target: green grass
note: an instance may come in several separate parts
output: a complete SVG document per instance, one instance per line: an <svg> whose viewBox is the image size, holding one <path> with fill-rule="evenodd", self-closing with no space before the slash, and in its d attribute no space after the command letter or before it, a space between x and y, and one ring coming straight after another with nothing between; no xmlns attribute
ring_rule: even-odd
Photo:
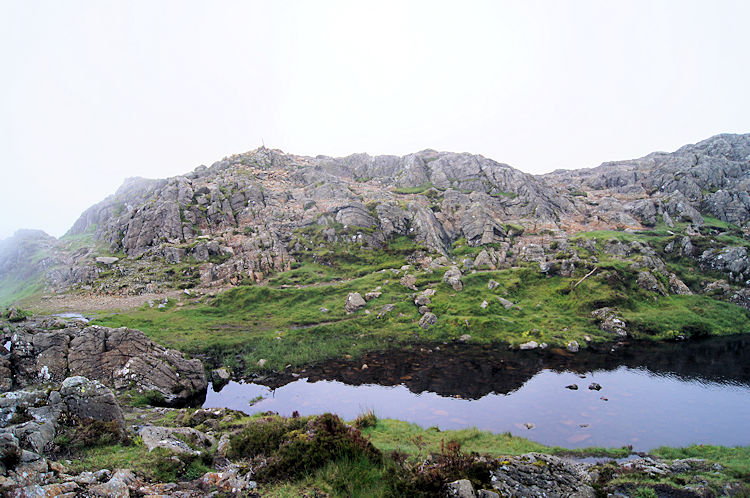
<svg viewBox="0 0 750 498"><path fill-rule="evenodd" d="M714 335L727 335L741 333L750 333L750 312L734 304L716 300L700 295L689 295L683 296L669 295L651 301L647 300L638 302L633 309L623 311L624 317L637 338L672 339L677 337L692 338Z"/></svg>
<svg viewBox="0 0 750 498"><path fill-rule="evenodd" d="M495 434L473 428L469 429L440 431L436 428L425 429L415 424L393 419L378 419L376 426L364 429L362 433L369 437L373 445L385 453L396 450L411 456L439 453L443 444L452 441L460 442L462 450L495 456L506 455L516 455L531 452L549 452L550 448L523 438L513 436L509 433Z"/></svg>
<svg viewBox="0 0 750 498"><path fill-rule="evenodd" d="M750 482L750 446L740 447L729 447L706 445L695 445L682 448L661 447L651 451L651 453L661 458L672 460L676 459L695 458L700 458L719 464L727 469L728 473L735 478Z"/></svg>
<svg viewBox="0 0 750 498"><path fill-rule="evenodd" d="M279 371L287 365L298 367L333 358L396 347L415 342L430 343L454 340L464 334L470 334L472 342L520 344L532 340L562 347L574 339L584 348L587 336L595 341L611 340L611 336L601 331L590 318L591 311L604 306L617 307L637 337L657 340L746 332L750 330L750 315L739 306L702 296L657 296L638 288L630 262L602 256L598 264L600 271L573 289L572 284L581 278L585 269L581 268L575 277L545 276L535 265L463 275L464 289L458 293L442 281L443 271L416 274L418 289L434 288L431 307L439 321L425 332L417 326L420 316L412 301L412 291L399 284L400 274L376 271L342 280L341 267L355 262L340 262L337 269L319 263L303 262L291 270L277 275L265 286L239 286L204 302L183 307L147 308L100 318L97 323L109 326L127 326L142 330L159 343L191 353L207 353L221 363L234 367L243 362L247 372L270 369ZM366 293L379 287L383 295L367 303L365 309L348 315L343 307L350 292ZM372 261L359 268L399 267L406 260L396 252L383 255L372 252ZM376 317L384 304L393 304L396 308L383 318ZM507 311L497 297L508 299L517 305ZM486 286L490 278L501 284L491 292ZM261 359L268 360L262 368L255 364Z"/></svg>
<svg viewBox="0 0 750 498"><path fill-rule="evenodd" d="M32 301L37 301L39 297L44 291L44 284L41 276L36 276L30 279L24 280L19 280L11 276L9 276L0 280L0 308L14 304L22 304Z"/></svg>
<svg viewBox="0 0 750 498"><path fill-rule="evenodd" d="M542 274L535 263L507 269L470 273L463 276L464 289L458 293L442 281L444 267L433 272L409 271L416 276L418 290L435 289L430 307L439 321L426 331L417 326L420 317L413 303L413 292L398 283L404 272L393 273L387 269L400 268L419 246L406 237L395 238L383 249L365 248L355 244L323 243L321 226L311 226L297 234L304 249L297 251L291 270L273 275L262 285L241 285L212 298L178 307L149 308L101 317L99 325L137 327L159 343L190 353L208 354L214 364L245 368L245 372L300 367L332 358L397 347L407 344L451 341L469 333L472 342L518 345L531 340L555 347L576 340L582 348L588 343L613 339L590 319L591 310L607 306L618 308L635 337L659 340L746 332L750 331L750 314L741 307L704 296L660 296L637 287L637 271L631 266L644 256L636 252L625 258L596 252L598 272L573 289L573 285L591 268L581 264L573 277ZM604 231L578 234L575 238L595 238L599 250L610 239L646 242L659 253L674 236L659 225L652 230L636 232ZM665 255L670 270L680 275L691 288L698 291L706 277L681 256ZM365 309L347 315L344 306L348 294L355 291L363 295L380 287L381 296L367 303ZM469 246L463 238L452 244L455 258L473 257L483 248ZM188 262L162 270L177 279L194 279ZM393 304L395 309L381 319L376 316L384 305ZM497 298L508 299L516 305L507 310ZM486 287L491 278L501 285L491 291ZM256 365L259 359L266 359L264 367ZM655 275L665 283L668 275Z"/></svg>
<svg viewBox="0 0 750 498"><path fill-rule="evenodd" d="M414 187L401 187L393 189L393 192L399 194L418 194L423 192L428 189L433 187L433 183L426 183L422 185Z"/></svg>
<svg viewBox="0 0 750 498"><path fill-rule="evenodd" d="M178 480L186 480L195 479L210 471L209 465L211 457L207 452L205 458L201 458L184 455L177 455L163 448L156 448L150 452L141 442L128 444L119 444L111 446L98 446L85 449L74 458L68 466L71 471L76 474L85 471L96 471L102 469L130 469L152 481L159 482L174 482Z"/></svg>

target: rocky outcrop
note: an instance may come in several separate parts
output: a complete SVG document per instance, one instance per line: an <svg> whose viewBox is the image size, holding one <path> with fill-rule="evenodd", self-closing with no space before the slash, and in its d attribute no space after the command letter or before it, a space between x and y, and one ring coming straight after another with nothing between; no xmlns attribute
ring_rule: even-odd
<svg viewBox="0 0 750 498"><path fill-rule="evenodd" d="M627 204L623 207L646 225L655 225L661 218L669 225L675 222L685 221L700 225L703 220L700 212L740 226L746 226L750 220L750 198L747 193L750 182L750 162L748 158L750 147L750 135L723 134L715 136L693 145L687 145L672 153L655 152L639 159L604 163L597 168L572 171L559 171L543 176L547 181L554 184L579 185L578 189L611 193L636 200Z"/></svg>
<svg viewBox="0 0 750 498"><path fill-rule="evenodd" d="M216 442L214 438L190 427L180 427L174 428L148 425L142 427L138 430L138 434L142 439L144 445L151 451L156 448L163 448L175 453L182 453L190 455L201 455L201 452L211 448ZM202 448L202 450L198 449L193 448Z"/></svg>
<svg viewBox="0 0 750 498"><path fill-rule="evenodd" d="M40 278L55 291L77 286L101 292L137 294L178 287L183 288L262 281L270 274L289 269L293 263L327 245L381 250L397 237L407 237L430 252L450 257L453 243L464 238L469 246L486 246L472 261L473 269L497 269L512 263L516 254L523 261L539 262L544 272L571 275L580 264L574 258L554 258L547 240L535 240L513 247L522 233L538 234L607 229L630 229L687 223L697 231L709 215L744 228L750 223L750 162L745 153L750 147L750 135L720 135L670 153L654 153L639 159L606 163L596 168L532 176L480 155L425 150L401 157L357 154L341 158L300 156L263 148L235 155L180 176L161 180L129 179L115 193L84 212L68 233L85 241L84 248L73 250L43 233L22 233L0 246L0 283ZM678 245L681 255L689 255L693 248L682 240ZM190 265L179 274L168 269L174 262Z"/></svg>
<svg viewBox="0 0 750 498"><path fill-rule="evenodd" d="M748 261L747 248L743 247L726 247L722 249L712 249L703 252L698 260L702 269L717 271L727 274L730 281L745 283L750 280L750 261Z"/></svg>
<svg viewBox="0 0 750 498"><path fill-rule="evenodd" d="M501 466L491 472L492 487L497 490L501 496L524 498L529 497L539 498L553 496L565 496L573 498L592 498L597 495L592 485L593 481L587 471L588 466L576 464L571 461L552 456L535 453L531 453L517 457L508 457Z"/></svg>
<svg viewBox="0 0 750 498"><path fill-rule="evenodd" d="M90 380L81 376L74 376L64 380L60 389L60 395L65 406L65 411L80 419L107 422L114 422L123 434L125 427L123 412L112 390L95 380Z"/></svg>
<svg viewBox="0 0 750 498"><path fill-rule="evenodd" d="M601 330L612 334L618 337L624 338L628 335L626 323L622 317L619 314L615 308L605 307L593 311L590 316L598 323Z"/></svg>
<svg viewBox="0 0 750 498"><path fill-rule="evenodd" d="M10 369L16 385L21 387L49 381L58 382L69 376L83 376L103 383L119 390L134 389L141 392L157 391L167 404L184 404L205 394L207 382L200 360L188 360L179 352L167 349L153 342L138 330L124 328L114 329L97 326L88 327L80 323L71 327L55 330L38 329L32 324L15 332L11 339Z"/></svg>
<svg viewBox="0 0 750 498"><path fill-rule="evenodd" d="M64 380L59 389L32 389L9 392L0 398L0 462L4 468L0 475L0 492L4 486L2 475L7 473L10 478L21 477L20 482L33 482L32 477L43 483L49 470L48 462L44 457L52 446L56 435L65 430L98 422L107 424L104 430L113 431L116 438L124 436L125 428L123 413L112 391L98 382L81 377L73 377Z"/></svg>

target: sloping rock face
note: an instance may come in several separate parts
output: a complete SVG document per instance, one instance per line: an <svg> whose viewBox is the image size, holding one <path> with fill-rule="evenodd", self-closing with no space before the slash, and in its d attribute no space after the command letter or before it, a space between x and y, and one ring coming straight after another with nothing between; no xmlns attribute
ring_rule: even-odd
<svg viewBox="0 0 750 498"><path fill-rule="evenodd" d="M668 225L668 219L698 224L702 222L702 213L739 226L747 226L750 216L750 135L721 134L692 145L687 145L672 153L655 152L639 159L604 163L596 168L571 171L557 171L543 177L552 184L579 185L579 190L595 192L592 197L625 200L621 208L645 225L654 225L661 216Z"/></svg>
<svg viewBox="0 0 750 498"><path fill-rule="evenodd" d="M17 328L10 340L9 368L16 387L22 387L45 382L59 382L70 376L81 376L98 381L119 390L134 389L141 392L158 391L168 405L182 405L206 394L207 382L202 364L199 360L188 360L179 352L167 349L153 342L138 330L125 328L114 329L80 324L57 330L43 330L32 323Z"/></svg>

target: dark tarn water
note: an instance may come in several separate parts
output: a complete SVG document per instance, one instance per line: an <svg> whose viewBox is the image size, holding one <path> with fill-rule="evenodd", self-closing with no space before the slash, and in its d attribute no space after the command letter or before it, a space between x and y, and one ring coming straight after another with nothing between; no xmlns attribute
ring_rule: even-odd
<svg viewBox="0 0 750 498"><path fill-rule="evenodd" d="M418 349L402 352L371 354L358 361L337 361L303 371L300 378L290 376L266 381L271 387L259 384L231 382L218 392L209 389L204 407L227 407L250 413L273 411L286 416L297 410L301 415L335 412L349 421L370 408L381 418L393 418L442 429L477 428L498 433L508 431L544 444L573 448L589 446L619 447L631 444L635 450L648 450L662 445L683 446L696 443L733 446L750 444L750 336L667 344L631 344L612 351L569 353L559 350L539 352L500 351L469 345L443 345L432 350ZM587 388L594 382L602 386L598 391ZM565 388L576 383L577 391ZM251 404L260 395L263 399Z"/></svg>

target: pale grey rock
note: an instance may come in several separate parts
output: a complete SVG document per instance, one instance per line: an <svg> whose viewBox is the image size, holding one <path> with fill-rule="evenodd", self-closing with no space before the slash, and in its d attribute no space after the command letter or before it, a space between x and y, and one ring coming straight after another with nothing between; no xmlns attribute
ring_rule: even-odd
<svg viewBox="0 0 750 498"><path fill-rule="evenodd" d="M393 304L386 304L388 305L384 305L378 313L377 318L382 318L392 311L395 307L395 305Z"/></svg>
<svg viewBox="0 0 750 498"><path fill-rule="evenodd" d="M429 296L428 296L423 293L421 293L415 298L414 303L417 306L428 306L431 304L431 300Z"/></svg>
<svg viewBox="0 0 750 498"><path fill-rule="evenodd" d="M601 330L624 338L628 335L626 324L624 320L619 314L615 308L605 307L593 311L591 314L592 318L598 323Z"/></svg>
<svg viewBox="0 0 750 498"><path fill-rule="evenodd" d="M498 491L500 495L517 498L542 498L555 497L592 498L596 495L591 477L588 472L586 465L577 463L557 457L535 453L505 458L508 463L500 466L491 472L491 481L494 489Z"/></svg>
<svg viewBox="0 0 750 498"><path fill-rule="evenodd" d="M89 496L105 498L126 498L130 497L130 487L136 487L137 479L134 473L129 470L117 470L110 479L105 483L90 487L88 491Z"/></svg>
<svg viewBox="0 0 750 498"><path fill-rule="evenodd" d="M366 305L366 301L362 297L360 294L355 292L356 293L349 293L345 305L345 309L347 313L352 313L362 308Z"/></svg>
<svg viewBox="0 0 750 498"><path fill-rule="evenodd" d="M650 292L654 292L658 293L662 295L667 295L666 291L663 286L656 278L653 274L647 271L641 271L638 273L637 282L638 286L645 290Z"/></svg>
<svg viewBox="0 0 750 498"><path fill-rule="evenodd" d="M400 279L400 284L409 289L413 290L417 290L416 285L416 277L413 275L406 275Z"/></svg>
<svg viewBox="0 0 750 498"><path fill-rule="evenodd" d="M540 346L539 345L536 341L529 341L519 345L519 349L522 350L531 350L536 349Z"/></svg>
<svg viewBox="0 0 750 498"><path fill-rule="evenodd" d="M577 341L574 340L567 343L566 348L569 352L576 353L579 351L580 347Z"/></svg>
<svg viewBox="0 0 750 498"><path fill-rule="evenodd" d="M507 299L500 296L496 296L496 298L500 303L506 310L510 310L510 309L518 306L515 304Z"/></svg>
<svg viewBox="0 0 750 498"><path fill-rule="evenodd" d="M497 288L500 284L496 281L492 279L490 279L487 285L489 290L493 290Z"/></svg>
<svg viewBox="0 0 750 498"><path fill-rule="evenodd" d="M669 286L670 290L673 294L682 295L692 295L692 292L682 280L673 273L669 276Z"/></svg>
<svg viewBox="0 0 750 498"><path fill-rule="evenodd" d="M426 312L422 317L419 322L419 326L423 329L427 330L431 326L438 322L437 316L430 312Z"/></svg>
<svg viewBox="0 0 750 498"><path fill-rule="evenodd" d="M111 265L119 261L119 257L96 257L96 261L99 263L102 263L106 265Z"/></svg>
<svg viewBox="0 0 750 498"><path fill-rule="evenodd" d="M461 291L463 288L463 283L461 279L462 274L459 268L453 265L443 276L443 283L446 283L452 287L456 291Z"/></svg>
<svg viewBox="0 0 750 498"><path fill-rule="evenodd" d="M750 280L750 261L748 260L747 249L741 246L733 246L720 249L711 249L704 251L698 259L700 267L705 270L719 271L728 275L730 281L743 282Z"/></svg>
<svg viewBox="0 0 750 498"><path fill-rule="evenodd" d="M464 498L474 498L477 496L471 482L467 479L463 479L445 484L443 491L443 496L447 497Z"/></svg>
<svg viewBox="0 0 750 498"><path fill-rule="evenodd" d="M142 439L144 445L151 451L157 448L163 448L176 453L181 453L191 455L200 455L217 443L214 438L192 428L186 427L173 428L147 425L142 427L138 430L138 434ZM190 444L185 441L186 439Z"/></svg>
<svg viewBox="0 0 750 498"><path fill-rule="evenodd" d="M112 390L96 380L90 380L81 376L74 376L64 380L61 386L60 394L68 412L75 416L85 420L88 419L106 422L115 422L124 435L125 423L122 410Z"/></svg>

